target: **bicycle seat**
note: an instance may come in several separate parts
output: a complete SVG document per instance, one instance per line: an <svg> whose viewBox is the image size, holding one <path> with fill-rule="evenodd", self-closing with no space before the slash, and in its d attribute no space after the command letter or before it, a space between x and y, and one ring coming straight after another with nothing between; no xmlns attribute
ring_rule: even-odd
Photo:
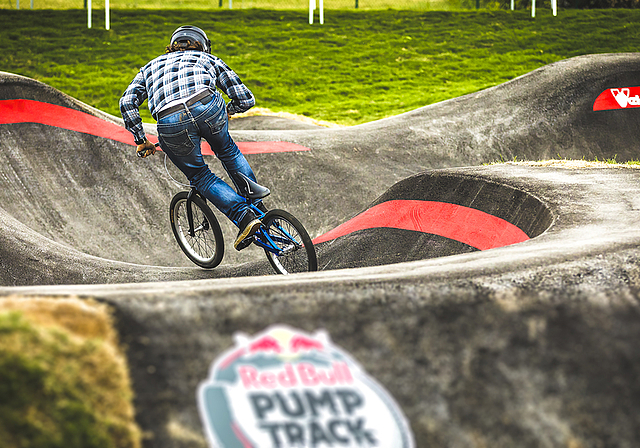
<svg viewBox="0 0 640 448"><path fill-rule="evenodd" d="M246 176L241 173L238 173L240 177L245 184L239 186L244 196L250 199L261 199L266 197L270 194L270 190L266 187L260 185Z"/></svg>

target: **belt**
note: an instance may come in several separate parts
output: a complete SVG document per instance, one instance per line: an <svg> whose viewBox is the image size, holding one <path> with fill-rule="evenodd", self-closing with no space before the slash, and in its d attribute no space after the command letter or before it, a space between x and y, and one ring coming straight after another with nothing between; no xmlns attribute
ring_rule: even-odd
<svg viewBox="0 0 640 448"><path fill-rule="evenodd" d="M201 102L203 105L208 103L212 100L213 96L212 92L210 90L206 90L194 96L187 101L183 103L177 104L166 109L161 110L158 114L158 120L164 117L173 113L189 107L198 102Z"/></svg>

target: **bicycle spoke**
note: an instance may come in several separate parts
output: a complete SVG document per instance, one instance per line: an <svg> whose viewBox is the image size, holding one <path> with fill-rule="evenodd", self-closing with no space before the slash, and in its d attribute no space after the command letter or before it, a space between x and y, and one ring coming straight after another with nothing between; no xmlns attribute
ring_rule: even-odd
<svg viewBox="0 0 640 448"><path fill-rule="evenodd" d="M214 257L216 253L216 242L213 233L208 232L210 225L202 210L198 207L194 206L192 210L193 215L194 225L197 225L194 230L193 236L189 234L186 206L186 202L184 202L178 207L177 214L177 224L183 239L183 243L199 258L206 260ZM198 226L196 223L200 223Z"/></svg>
<svg viewBox="0 0 640 448"><path fill-rule="evenodd" d="M278 211L266 222L266 238L261 241L262 244L272 265L277 272L284 274L303 272L316 269L316 264L315 253L310 240L303 227L289 214L283 211ZM306 247L305 238L306 238L310 247ZM313 256L312 261L309 256ZM304 232L304 238L301 233ZM293 223L297 223L298 227Z"/></svg>

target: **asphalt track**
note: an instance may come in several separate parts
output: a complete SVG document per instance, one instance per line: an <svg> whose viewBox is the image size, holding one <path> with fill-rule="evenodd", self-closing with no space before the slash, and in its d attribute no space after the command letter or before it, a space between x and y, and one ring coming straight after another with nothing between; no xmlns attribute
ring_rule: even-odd
<svg viewBox="0 0 640 448"><path fill-rule="evenodd" d="M210 272L191 267L174 243L166 215L171 196L180 189L166 175L162 156L139 161L118 120L32 80L5 73L0 74L0 196L1 295L90 297L112 304L118 317L120 335L127 345L140 426L154 435L147 446L205 446L194 398L212 360L231 345L236 330L254 335L273 323L287 324L310 332L322 327L395 397L410 422L417 446L635 446L640 440L640 366L638 296L640 170L618 165L482 164L498 160L596 159L638 160L640 111L633 96L640 77L640 53L581 56L553 64L494 88L360 126L328 129L270 121L278 130L250 129L266 126L256 120L239 121L232 133L262 182L272 190L267 206L286 209L301 219L316 241L321 272L284 277L272 275L259 250L226 251L224 264ZM623 108L611 91L626 94ZM224 232L230 242L235 230L227 225Z"/></svg>

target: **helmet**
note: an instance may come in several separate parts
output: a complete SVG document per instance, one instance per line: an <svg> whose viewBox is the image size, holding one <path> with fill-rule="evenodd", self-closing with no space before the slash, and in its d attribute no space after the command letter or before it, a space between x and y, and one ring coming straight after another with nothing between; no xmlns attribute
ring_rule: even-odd
<svg viewBox="0 0 640 448"><path fill-rule="evenodd" d="M203 48L206 53L211 53L211 46L210 41L207 36L205 32L201 29L197 27L189 25L185 25L187 26L182 26L175 30L171 38L170 45L172 45L176 42L186 41L187 40L196 41L202 44Z"/></svg>

